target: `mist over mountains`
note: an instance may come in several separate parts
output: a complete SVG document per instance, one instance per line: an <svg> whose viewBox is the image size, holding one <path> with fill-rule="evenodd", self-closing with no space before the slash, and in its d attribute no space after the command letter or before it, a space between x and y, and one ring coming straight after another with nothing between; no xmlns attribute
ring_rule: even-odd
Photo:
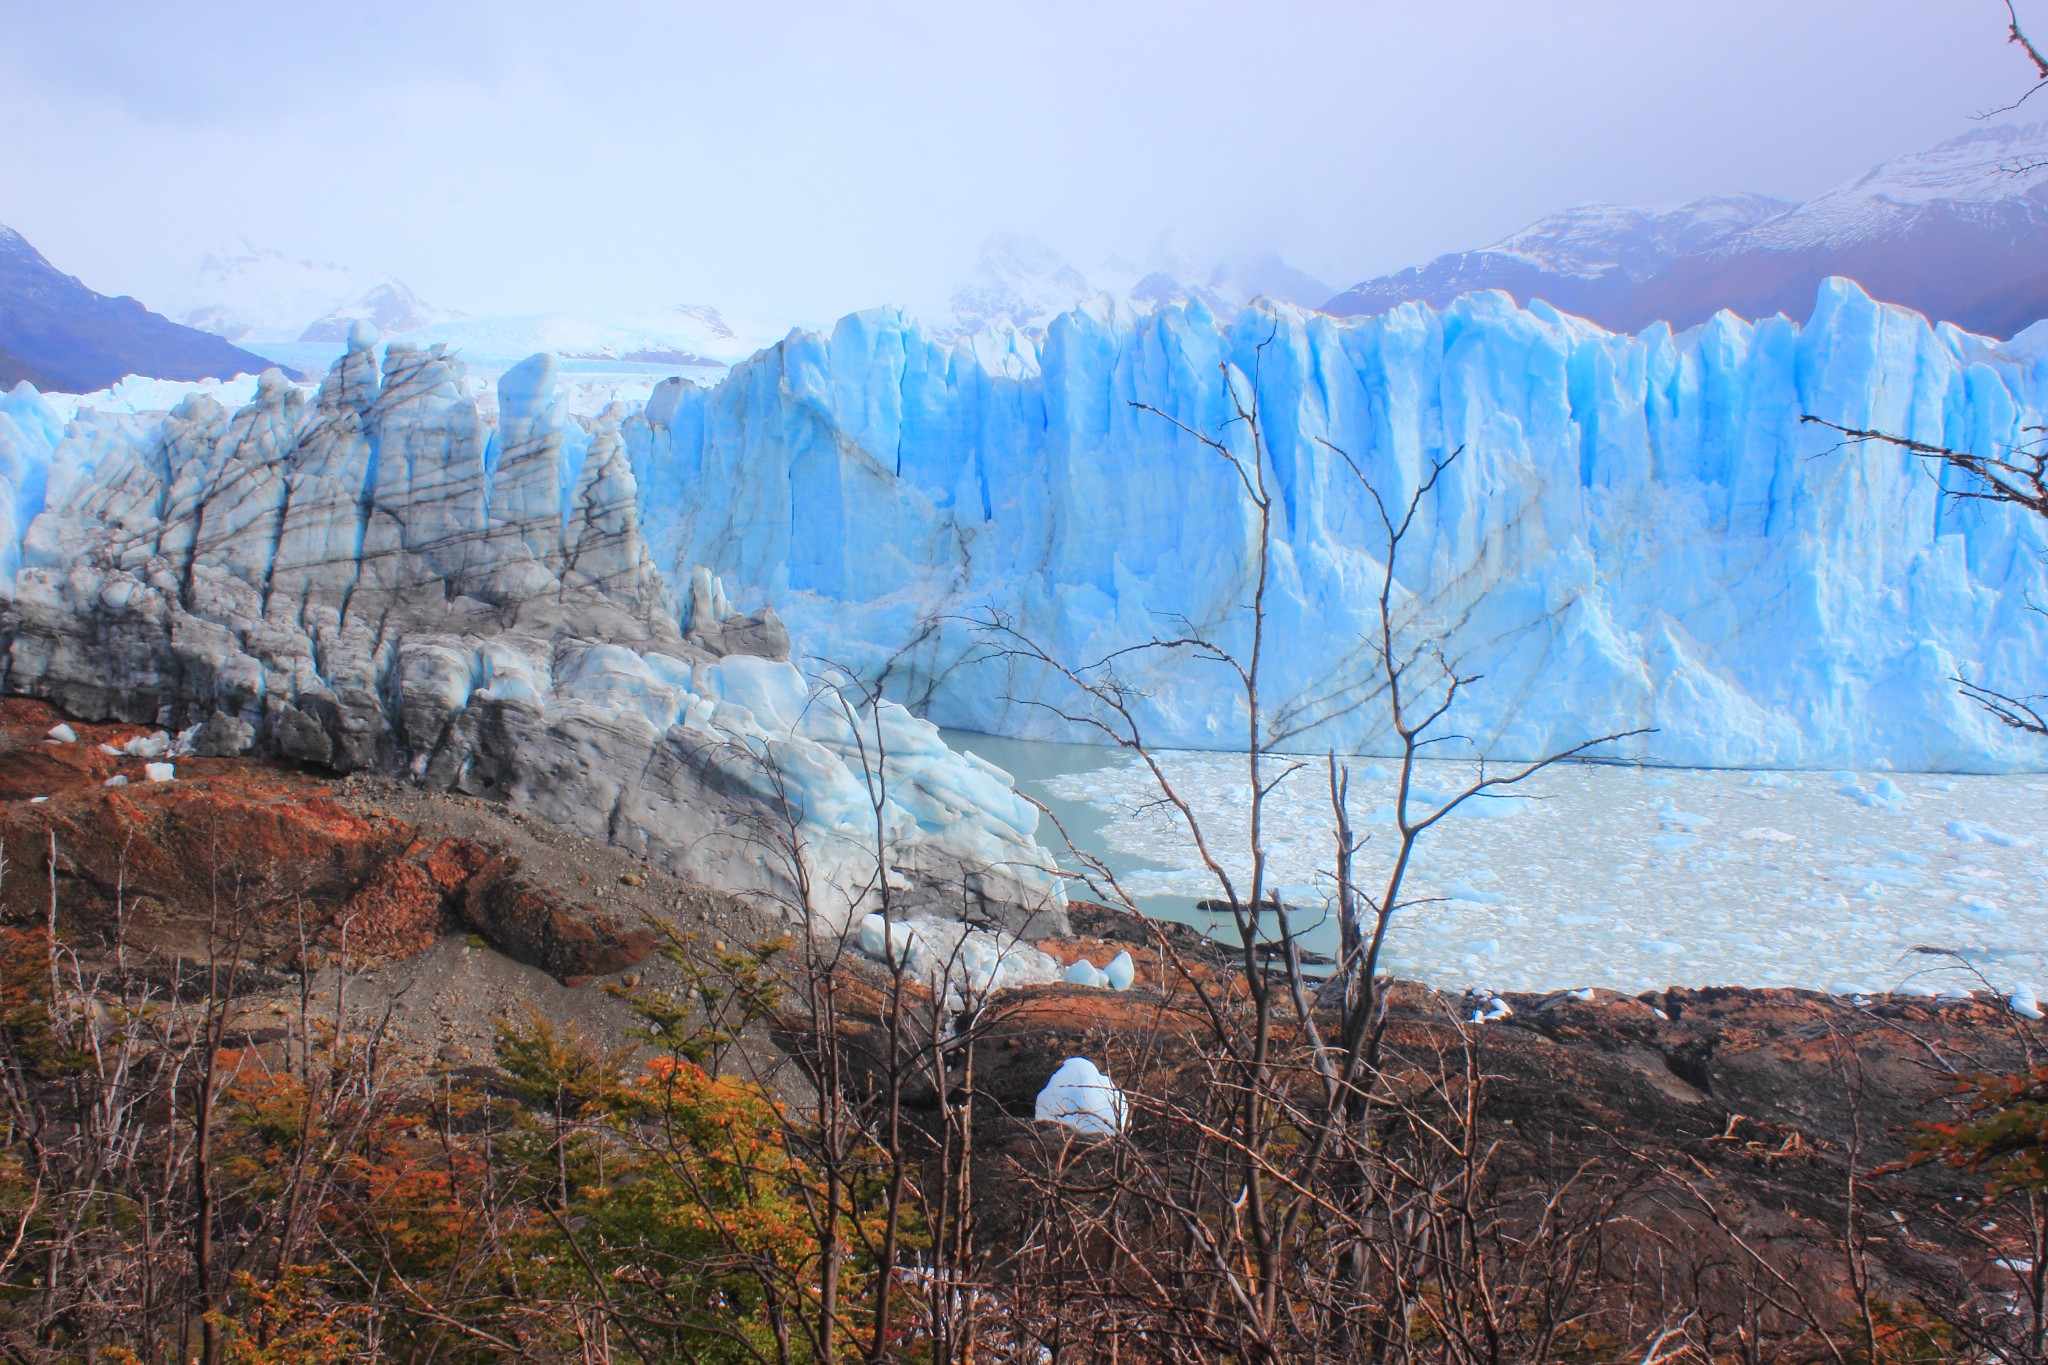
<svg viewBox="0 0 2048 1365"><path fill-rule="evenodd" d="M1986 126L1934 147L1887 160L1864 175L1798 204L1747 194L1714 196L1668 207L1586 205L1546 217L1491 247L1444 255L1429 263L1363 281L1323 304L1334 315L1372 315L1411 300L1439 307L1474 289L1503 289L1524 304L1535 298L1616 331L1635 332L1660 320L1682 330L1725 308L1747 318L1805 315L1821 281L1830 276L1853 277L1869 294L1981 334L2008 337L2048 314L2048 124Z"/></svg>
<svg viewBox="0 0 2048 1365"><path fill-rule="evenodd" d="M55 267L17 232L0 224L0 391L26 381L45 391L85 392L107 387L130 373L177 380L231 377L237 373L262 371L270 363L209 333L181 325L149 310L134 298L103 296Z"/></svg>

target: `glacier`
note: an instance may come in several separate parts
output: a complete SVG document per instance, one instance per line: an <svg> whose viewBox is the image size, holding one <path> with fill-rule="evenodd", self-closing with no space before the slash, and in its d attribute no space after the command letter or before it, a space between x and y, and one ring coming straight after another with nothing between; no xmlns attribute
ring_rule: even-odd
<svg viewBox="0 0 2048 1365"><path fill-rule="evenodd" d="M829 335L797 334L707 389L665 385L622 428L659 562L711 565L745 596L771 600L809 654L874 678L941 725L1028 738L1090 738L1041 706L1072 704L1060 681L1006 659L977 661L976 610L995 607L1062 661L1098 661L1184 626L1243 651L1258 525L1230 467L1140 401L1201 432L1223 432L1232 381L1256 387L1276 508L1264 687L1294 748L1370 752L1387 745L1383 712L1316 704L1370 684L1369 633L1386 549L1365 492L1334 444L1393 500L1413 490L1432 456L1463 448L1404 542L1397 575L1410 620L1439 624L1460 671L1481 675L1447 723L1479 755L1525 759L1607 733L1652 729L1608 754L1668 765L1993 770L2039 766L2043 752L1957 696L1955 675L2024 696L2047 674L2041 522L2006 509L1946 497L1940 472L1894 447L1845 447L1801 414L1976 451L2008 451L2044 420L2041 326L2002 345L1873 301L1847 280L1828 281L1807 324L1721 316L1681 334L1660 325L1629 337L1493 292L1353 321L1267 305L1220 320L1198 302L1138 315L1100 303L1056 318L1041 341L1006 329L945 346L888 310L847 317ZM1200 749L1242 745L1246 712L1224 670L1180 655L1124 655L1118 664L1152 744Z"/></svg>
<svg viewBox="0 0 2048 1365"><path fill-rule="evenodd" d="M0 396L0 631L7 691L51 698L73 714L198 728L199 749L387 772L506 801L722 886L793 892L764 849L776 810L795 810L808 874L847 925L889 900L900 913L989 914L1017 931L1064 903L1031 806L999 769L944 745L936 724L1028 738L1085 738L1046 707L1072 704L1059 675L990 651L976 614L995 611L1058 658L1084 663L1188 630L1241 649L1259 525L1230 467L1175 423L1246 446L1230 394L1256 395L1274 508L1264 690L1287 747L1369 753L1387 744L1365 648L1386 552L1358 473L1398 501L1442 454L1461 451L1421 510L1395 570L1402 616L1478 679L1446 722L1470 756L1531 757L1610 732L1646 728L1609 756L1679 766L2008 771L2042 767L2042 753L1957 695L1955 676L2026 695L2048 668L2041 523L2008 509L1944 496L1941 471L1889 446L1846 447L1800 415L1981 451L2008 450L2044 421L2043 326L1997 344L1828 281L1804 326L1783 317L1623 335L1495 292L1347 320L1266 302L1220 317L1198 299L1141 312L1098 298L1034 334L1003 326L948 341L894 309L853 314L827 333L795 332L706 387L676 379L613 401L571 394L542 355L481 384L445 346L382 343L363 325L317 389L272 374L204 387L128 382L109 395ZM1147 739L1160 746L1225 750L1244 743L1246 711L1226 670L1175 650L1119 655ZM868 782L878 745L890 780L878 813ZM877 687L890 699L849 715L840 700ZM890 886L874 885L878 827Z"/></svg>
<svg viewBox="0 0 2048 1365"><path fill-rule="evenodd" d="M629 849L700 883L762 895L840 928L872 909L981 919L1017 932L1063 925L1062 885L1034 835L1038 814L998 769L947 748L932 724L839 678L806 676L787 660L788 638L771 610L737 615L708 571L692 576L685 607L657 570L638 531L639 497L615 421L577 422L557 400L553 361L540 355L499 378L495 413L481 413L457 359L394 342L377 354L373 329L361 323L317 393L267 371L236 412L198 391L156 416L81 407L67 424L32 390L19 386L0 407L0 510L20 533L5 540L11 592L5 611L8 690L49 698L74 715L189 727L181 747L206 757L257 751L346 771L383 771L482 797Z"/></svg>

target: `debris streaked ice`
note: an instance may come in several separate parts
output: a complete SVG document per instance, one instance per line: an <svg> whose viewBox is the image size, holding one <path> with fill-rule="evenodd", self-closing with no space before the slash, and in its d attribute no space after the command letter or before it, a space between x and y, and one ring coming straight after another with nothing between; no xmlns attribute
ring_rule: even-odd
<svg viewBox="0 0 2048 1365"><path fill-rule="evenodd" d="M1570 764L1547 769L1520 786L1510 815L1481 821L1444 820L1423 836L1406 896L1417 903L1397 913L1384 958L1393 973L1448 988L1555 991L1596 985L1631 992L1677 985L1790 986L1862 995L1914 987L1937 999L1945 991L1994 990L2024 1015L2048 966L2048 862L2031 840L1999 829L2026 819L2048 783L2025 775L1806 774ZM1021 783L1046 799L1091 807L1102 819L1091 850L1116 860L1120 883L1150 911L1213 927L1194 903L1219 892L1140 764L1125 761ZM1266 813L1272 879L1309 928L1307 947L1329 953L1337 936L1328 915L1334 854L1325 765L1316 758L1278 786ZM1238 755L1175 751L1157 757L1234 878L1247 877L1244 760ZM1393 776L1367 759L1352 764L1354 826L1372 837L1358 860L1361 884L1384 874L1392 845ZM1420 785L1442 794L1474 775L1469 764L1425 762Z"/></svg>

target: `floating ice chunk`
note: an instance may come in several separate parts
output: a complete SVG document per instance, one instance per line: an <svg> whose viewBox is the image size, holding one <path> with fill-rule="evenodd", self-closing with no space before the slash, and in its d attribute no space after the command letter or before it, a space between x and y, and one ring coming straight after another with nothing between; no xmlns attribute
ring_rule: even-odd
<svg viewBox="0 0 2048 1365"><path fill-rule="evenodd" d="M1130 953L1123 950L1102 969L1109 985L1113 990L1122 991L1130 989L1135 979L1135 965Z"/></svg>
<svg viewBox="0 0 2048 1365"><path fill-rule="evenodd" d="M1443 893L1447 899L1466 902L1479 905L1496 906L1505 904L1507 898L1501 893L1477 890L1466 882L1455 882L1444 886Z"/></svg>
<svg viewBox="0 0 2048 1365"><path fill-rule="evenodd" d="M1845 864L1836 869L1834 875L1841 880L1849 880L1861 883L1878 883L1886 886L1911 887L1922 885L1925 880L1924 876L1911 868Z"/></svg>
<svg viewBox="0 0 2048 1365"><path fill-rule="evenodd" d="M1781 790L1795 789L1801 786L1799 780L1786 773L1774 771L1758 771L1750 773L1745 784L1754 787Z"/></svg>
<svg viewBox="0 0 2048 1365"><path fill-rule="evenodd" d="M2000 847L2026 847L2030 841L2026 836L2010 834L1965 820L1957 819L1947 822L1946 829L1950 836L1962 842L1984 842Z"/></svg>
<svg viewBox="0 0 2048 1365"><path fill-rule="evenodd" d="M152 783L168 783L175 779L175 764L168 762L150 762L145 765L145 773L148 781Z"/></svg>
<svg viewBox="0 0 2048 1365"><path fill-rule="evenodd" d="M128 756L147 759L161 758L169 752L171 741L167 732L159 731L149 735L132 737L123 747L122 752Z"/></svg>
<svg viewBox="0 0 2048 1365"><path fill-rule="evenodd" d="M2031 983L2021 982L2014 985L2006 1001L2013 1013L2031 1020L2041 1020L2044 1016Z"/></svg>
<svg viewBox="0 0 2048 1365"><path fill-rule="evenodd" d="M1106 988L1110 983L1105 973L1086 958L1080 958L1068 966L1063 974L1063 980L1070 985L1095 988Z"/></svg>
<svg viewBox="0 0 2048 1365"><path fill-rule="evenodd" d="M103 786L112 788L128 785L130 779L124 774L116 774L104 780Z"/></svg>
<svg viewBox="0 0 2048 1365"><path fill-rule="evenodd" d="M1122 1131L1127 1120L1128 1102L1122 1091L1090 1060L1074 1056L1062 1063L1036 1098L1033 1117L1038 1121L1055 1122L1090 1136L1112 1136Z"/></svg>
<svg viewBox="0 0 2048 1365"><path fill-rule="evenodd" d="M1689 829L1713 823L1712 818L1678 810L1668 797L1658 802L1657 811L1660 824L1664 828Z"/></svg>
<svg viewBox="0 0 2048 1365"><path fill-rule="evenodd" d="M1738 837L1748 841L1784 844L1795 842L1795 835L1770 827L1755 827L1741 831Z"/></svg>
<svg viewBox="0 0 2048 1365"><path fill-rule="evenodd" d="M1695 833L1678 832L1661 834L1651 837L1651 845L1662 852L1677 852L1701 843L1701 836Z"/></svg>
<svg viewBox="0 0 2048 1365"><path fill-rule="evenodd" d="M68 744L75 743L77 739L76 734L72 727L64 723L60 723L49 730L46 737L50 740L59 743Z"/></svg>
<svg viewBox="0 0 2048 1365"><path fill-rule="evenodd" d="M1868 808L1897 811L1904 805L1905 793L1889 778L1883 778L1872 788L1866 789L1853 780L1837 787L1838 794L1856 801Z"/></svg>
<svg viewBox="0 0 2048 1365"><path fill-rule="evenodd" d="M1662 956L1674 956L1683 954L1686 950L1685 945L1675 941L1666 939L1654 939L1645 941L1642 945L1645 951Z"/></svg>

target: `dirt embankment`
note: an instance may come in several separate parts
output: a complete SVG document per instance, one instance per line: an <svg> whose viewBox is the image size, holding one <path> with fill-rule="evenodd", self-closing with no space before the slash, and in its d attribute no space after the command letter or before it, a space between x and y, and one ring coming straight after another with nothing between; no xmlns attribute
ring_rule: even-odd
<svg viewBox="0 0 2048 1365"><path fill-rule="evenodd" d="M628 854L518 817L493 804L367 779L338 780L263 760L177 758L172 782L149 782L142 758L108 752L147 732L134 726L72 724L74 743L45 737L63 717L38 702L0 701L0 915L13 924L44 922L54 893L59 933L81 958L169 974L227 955L244 963L255 1011L282 1011L309 974L329 993L347 963L351 1008L385 1020L394 1043L424 1066L482 1063L498 1018L530 1009L576 1021L607 1042L626 1039L632 1017L607 984L676 985L677 969L652 952L656 917L692 933L709 953L787 929L778 915L680 881ZM2017 1068L2038 1040L1999 1003L1884 999L1861 1005L1800 991L1723 989L1510 997L1511 1017L1473 1025L1471 1001L1402 984L1394 993L1387 1055L1418 1071L1470 1053L1484 1077L1489 1134L1528 1169L1601 1159L1684 1176L1692 1198L1758 1239L1827 1249L1839 1236L1851 1162L1866 1169L1901 1156L1914 1123L1943 1116L1937 1099L1959 1073ZM1166 1094L1195 1076L1206 1025L1187 983L1162 957L1155 927L1085 904L1073 913L1076 938L1041 945L1065 960L1133 951L1139 979L1128 993L1051 985L1004 993L979 1020L974 1083L989 1121L987 1178L999 1181L1057 1136L1029 1122L1036 1092L1066 1056L1091 1056L1132 1092ZM1902 1271L1971 1254L1917 1223L1880 1219L1873 1246ZM873 964L847 964L848 1031L874 1035L882 974ZM764 1039L749 1039L744 1066L801 1102L802 1084ZM1978 1190L1971 1178L1923 1170L1892 1186L1924 1203ZM1206 950L1192 931L1170 928L1177 951L1198 962Z"/></svg>

